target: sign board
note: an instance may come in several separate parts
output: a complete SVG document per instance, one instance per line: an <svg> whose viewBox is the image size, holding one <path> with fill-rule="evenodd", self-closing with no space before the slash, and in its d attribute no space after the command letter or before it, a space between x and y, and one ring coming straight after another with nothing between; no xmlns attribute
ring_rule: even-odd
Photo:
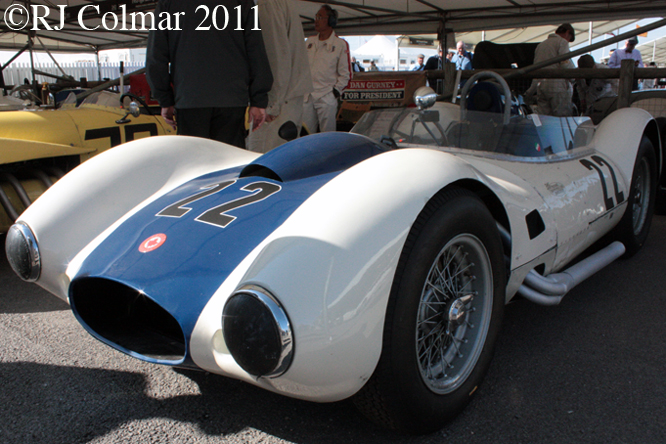
<svg viewBox="0 0 666 444"><path fill-rule="evenodd" d="M368 103L373 107L398 107L407 106L413 103L413 94L415 90L421 86L426 85L426 76L424 72L414 72L401 71L397 72L375 72L355 73L349 87L343 92L342 97L343 102L364 103Z"/></svg>

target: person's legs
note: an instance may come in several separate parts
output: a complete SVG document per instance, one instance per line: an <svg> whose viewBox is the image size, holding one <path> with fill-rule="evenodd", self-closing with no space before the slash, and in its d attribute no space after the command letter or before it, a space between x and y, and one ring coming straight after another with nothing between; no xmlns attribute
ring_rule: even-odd
<svg viewBox="0 0 666 444"><path fill-rule="evenodd" d="M332 92L327 94L315 102L315 107L317 111L320 127L320 132L331 132L336 131L336 123L338 107L338 102Z"/></svg>
<svg viewBox="0 0 666 444"><path fill-rule="evenodd" d="M566 85L566 89L562 90L558 90L554 95L551 101L552 111L552 116L563 117L567 117L572 116L573 112L573 108L572 99L573 92L570 85Z"/></svg>
<svg viewBox="0 0 666 444"><path fill-rule="evenodd" d="M245 148L245 117L246 107L227 107L223 108L213 108L212 117L210 120L210 138L228 144L241 148Z"/></svg>
<svg viewBox="0 0 666 444"><path fill-rule="evenodd" d="M311 95L303 104L303 116L302 120L304 125L309 133L310 134L316 133L319 127L319 122L317 112L315 108L315 102Z"/></svg>
<svg viewBox="0 0 666 444"><path fill-rule="evenodd" d="M186 109L176 109L177 134L179 135L201 137L206 138L210 138L210 124L213 108L188 108Z"/></svg>

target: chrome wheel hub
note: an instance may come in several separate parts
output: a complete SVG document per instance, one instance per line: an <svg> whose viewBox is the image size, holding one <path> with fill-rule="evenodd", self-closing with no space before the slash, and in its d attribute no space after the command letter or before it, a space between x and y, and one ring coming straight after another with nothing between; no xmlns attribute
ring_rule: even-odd
<svg viewBox="0 0 666 444"><path fill-rule="evenodd" d="M473 299L473 295L468 295L457 299L453 301L448 310L448 317L449 327L452 329L456 328L464 323L465 318L467 314L468 309L466 305L468 303Z"/></svg>

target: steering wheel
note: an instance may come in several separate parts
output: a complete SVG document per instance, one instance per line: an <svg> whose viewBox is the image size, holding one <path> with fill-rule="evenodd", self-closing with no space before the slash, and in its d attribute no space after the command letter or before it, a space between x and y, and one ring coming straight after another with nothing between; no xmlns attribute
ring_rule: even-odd
<svg viewBox="0 0 666 444"><path fill-rule="evenodd" d="M121 108L123 105L123 101L125 97L129 97L133 100L137 102L143 107L147 114L148 115L154 115L145 101L139 97L131 93L125 93L120 96L120 100Z"/></svg>
<svg viewBox="0 0 666 444"><path fill-rule="evenodd" d="M487 78L492 78L496 80L502 88L505 99L503 123L508 124L510 119L511 111L510 103L512 95L509 86L505 79L495 72L491 71L483 71L475 74L467 80L461 92L461 100L460 104L461 112L461 120L465 120L467 109L467 98L470 90L473 84L480 79Z"/></svg>

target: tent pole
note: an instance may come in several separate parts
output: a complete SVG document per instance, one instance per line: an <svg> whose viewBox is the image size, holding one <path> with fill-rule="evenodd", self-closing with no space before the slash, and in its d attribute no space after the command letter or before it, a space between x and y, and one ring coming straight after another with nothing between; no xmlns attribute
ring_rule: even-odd
<svg viewBox="0 0 666 444"><path fill-rule="evenodd" d="M396 44L397 42L396 49L396 54L395 71L399 71L400 69L400 46L402 42L402 40L404 36L400 36L396 38Z"/></svg>
<svg viewBox="0 0 666 444"><path fill-rule="evenodd" d="M21 49L8 61L0 68L0 71L4 70L6 68L27 49L29 48L29 45L27 43L26 46L25 46Z"/></svg>
<svg viewBox="0 0 666 444"><path fill-rule="evenodd" d="M33 31L29 31L28 36L28 46L29 50L30 60L32 79L32 84L34 85L36 81L35 71L34 64L33 43L33 36L34 32Z"/></svg>
<svg viewBox="0 0 666 444"><path fill-rule="evenodd" d="M37 35L36 37L37 39L46 53L47 53L56 66L60 71L62 73L63 77L68 77L72 77L67 75L67 74L59 64L57 61L46 46Z"/></svg>
<svg viewBox="0 0 666 444"><path fill-rule="evenodd" d="M101 69L99 55L99 49L97 46L95 51L96 57L96 61L98 73L98 80L101 81L102 81Z"/></svg>

